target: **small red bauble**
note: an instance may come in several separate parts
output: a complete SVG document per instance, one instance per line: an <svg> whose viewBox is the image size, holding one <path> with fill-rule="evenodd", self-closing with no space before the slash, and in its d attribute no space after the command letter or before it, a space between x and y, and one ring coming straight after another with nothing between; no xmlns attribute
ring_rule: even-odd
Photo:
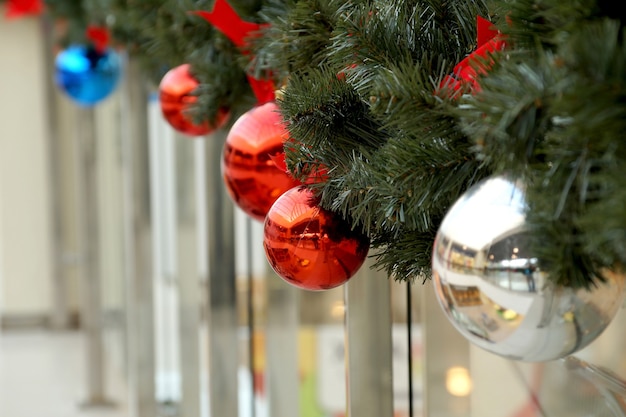
<svg viewBox="0 0 626 417"><path fill-rule="evenodd" d="M267 258L275 272L288 283L305 290L324 290L334 288L347 282L360 268L367 256L370 242L368 237L358 231L351 229L351 225L337 214L321 208L312 192L301 185L285 192L274 204L266 216L264 227L264 247Z"/></svg>
<svg viewBox="0 0 626 417"><path fill-rule="evenodd" d="M233 125L228 135L223 149L222 166L223 177L228 193L237 206L243 210L246 214L259 221L263 221L272 204L286 191L300 184L284 168L284 142L288 137L288 133L281 118L277 105L273 101L263 105L255 107L242 115Z"/></svg>
<svg viewBox="0 0 626 417"><path fill-rule="evenodd" d="M229 117L229 112L221 108L213 125L207 121L200 123L195 123L187 113L190 106L197 100L196 96L192 94L199 84L198 80L190 73L190 64L182 64L168 71L162 79L159 86L159 99L163 116L170 125L176 130L184 134L191 136L199 136L207 134L222 127L227 121Z"/></svg>

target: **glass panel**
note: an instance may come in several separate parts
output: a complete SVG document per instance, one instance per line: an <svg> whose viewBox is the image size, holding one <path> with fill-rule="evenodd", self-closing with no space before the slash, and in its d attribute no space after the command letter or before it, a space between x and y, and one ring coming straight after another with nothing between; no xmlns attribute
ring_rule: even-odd
<svg viewBox="0 0 626 417"><path fill-rule="evenodd" d="M626 363L624 353L626 345L623 335L623 329L626 324L626 309L622 308L611 324L599 338L586 348L568 358L542 363L529 363L510 361L485 352L476 348L472 348L472 371L476 388L472 396L472 416L502 416L506 417L531 416L563 416L582 417L593 416L622 417L626 415Z"/></svg>
<svg viewBox="0 0 626 417"><path fill-rule="evenodd" d="M347 384L348 398L347 411L349 415L357 415L365 417L389 417L393 415L393 397L394 383L392 350L393 338L393 329L391 319L391 308L390 283L386 276L372 269L373 259L368 259L359 271L344 287L346 294L346 334L345 343L347 350Z"/></svg>
<svg viewBox="0 0 626 417"><path fill-rule="evenodd" d="M422 352L423 376L423 412L425 416L469 416L473 371L470 367L470 347L466 339L461 336L444 315L442 310L437 301L431 280L419 286L419 297L421 306L423 351Z"/></svg>

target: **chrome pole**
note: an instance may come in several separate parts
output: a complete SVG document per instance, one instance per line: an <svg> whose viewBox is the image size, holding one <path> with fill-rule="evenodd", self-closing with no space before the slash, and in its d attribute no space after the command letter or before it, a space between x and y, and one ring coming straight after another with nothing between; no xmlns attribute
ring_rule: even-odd
<svg viewBox="0 0 626 417"><path fill-rule="evenodd" d="M153 417L157 415L155 376L155 345L154 324L152 226L150 199L149 143L148 134L148 89L140 70L139 63L130 58L126 63L126 80L121 110L122 124L126 127L122 141L122 156L124 169L125 217L125 247L127 275L125 290L126 324L127 376L129 388L128 398L131 417Z"/></svg>
<svg viewBox="0 0 626 417"><path fill-rule="evenodd" d="M300 385L298 351L299 299L299 290L278 277L268 264L266 278L267 297L266 340L267 372L266 376L269 399L269 414L273 417L290 417L299 415Z"/></svg>
<svg viewBox="0 0 626 417"><path fill-rule="evenodd" d="M96 139L94 112L92 108L81 108L78 126L79 130L78 140L80 162L78 172L81 196L82 238L81 246L84 251L84 263L82 287L82 318L86 339L87 381L87 398L84 405L88 407L99 407L112 405L105 392L105 383L106 379L104 363L103 328L100 279L99 226L99 198L98 187Z"/></svg>
<svg viewBox="0 0 626 417"><path fill-rule="evenodd" d="M59 136L58 119L59 115L53 79L53 65L50 65L54 62L53 49L54 39L52 35L52 23L49 18L43 17L39 23L43 41L43 51L45 66L45 76L47 111L48 117L47 123L49 132L47 150L49 165L48 183L50 203L50 213L52 228L51 238L53 294L50 324L55 329L66 329L70 325L67 284L64 273L64 226L62 212L65 201L62 201L62 197L60 181L62 181L61 166L64 155L60 152L62 148Z"/></svg>
<svg viewBox="0 0 626 417"><path fill-rule="evenodd" d="M209 370L210 416L238 416L238 355L239 351L237 333L238 322L237 309L234 232L234 207L227 193L223 183L220 166L220 160L226 132L219 131L207 138L205 144L206 168L207 228L207 247L209 267L208 282Z"/></svg>
<svg viewBox="0 0 626 417"><path fill-rule="evenodd" d="M372 261L368 258L359 271L345 286L347 373L347 403L348 415L363 417L392 417L394 413L393 406L392 338L391 303L390 281L387 276L372 269Z"/></svg>
<svg viewBox="0 0 626 417"><path fill-rule="evenodd" d="M200 312L200 276L198 264L198 220L197 211L198 207L195 183L196 179L196 157L195 153L198 143L203 144L201 138L192 139L177 137L175 143L176 167L176 182L177 224L176 228L178 268L177 276L179 300L180 363L182 396L180 407L180 415L187 417L199 417L201 400L200 395L200 350L199 346Z"/></svg>

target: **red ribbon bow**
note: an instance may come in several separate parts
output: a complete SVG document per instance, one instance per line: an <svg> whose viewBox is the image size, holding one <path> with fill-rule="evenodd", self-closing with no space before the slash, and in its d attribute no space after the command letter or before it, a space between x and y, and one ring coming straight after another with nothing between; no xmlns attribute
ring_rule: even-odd
<svg viewBox="0 0 626 417"><path fill-rule="evenodd" d="M110 34L107 28L93 25L89 25L86 30L86 36L89 40L93 42L95 48L98 52L103 53L109 45L110 38Z"/></svg>
<svg viewBox="0 0 626 417"><path fill-rule="evenodd" d="M243 20L226 0L216 0L213 11L209 12L205 11L195 11L194 13L198 15L214 26L232 41L237 46L241 48L245 48L247 44L246 39L266 25L248 22ZM260 80L247 74L248 81L257 99L257 105L262 105L275 99L275 87L273 82L269 80ZM244 50L244 54L248 54L249 51Z"/></svg>
<svg viewBox="0 0 626 417"><path fill-rule="evenodd" d="M454 67L453 74L445 77L440 84L440 88L446 87L458 91L465 83L469 83L475 92L480 89L476 79L478 75L476 68L484 74L489 67L489 62L485 63L484 59L488 57L488 54L504 48L506 44L499 31L494 30L491 22L479 16L477 18L477 49L465 58Z"/></svg>
<svg viewBox="0 0 626 417"><path fill-rule="evenodd" d="M42 0L8 0L6 7L5 17L8 19L16 19L28 15L38 15L43 12L44 6Z"/></svg>

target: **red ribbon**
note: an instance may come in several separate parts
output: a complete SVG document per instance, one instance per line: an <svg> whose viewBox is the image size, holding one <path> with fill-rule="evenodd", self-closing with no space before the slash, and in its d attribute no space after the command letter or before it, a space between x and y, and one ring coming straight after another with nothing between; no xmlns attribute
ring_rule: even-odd
<svg viewBox="0 0 626 417"><path fill-rule="evenodd" d="M107 28L93 25L89 25L86 30L86 36L89 40L93 42L95 48L98 52L103 53L109 45L110 38L110 34Z"/></svg>
<svg viewBox="0 0 626 417"><path fill-rule="evenodd" d="M28 15L38 15L42 13L44 9L44 5L42 0L8 0L6 7L5 17L8 19L16 19Z"/></svg>
<svg viewBox="0 0 626 417"><path fill-rule="evenodd" d="M477 18L477 49L465 58L454 67L453 75L447 75L441 83L440 88L446 87L458 91L465 83L469 83L475 92L480 89L476 79L478 75L476 68L483 74L489 69L491 61L487 62L483 61L488 57L488 54L503 49L506 45L505 41L500 35L499 31L494 30L491 22L479 16Z"/></svg>
<svg viewBox="0 0 626 417"><path fill-rule="evenodd" d="M213 11L209 12L205 11L195 11L194 13L198 15L214 26L232 41L237 47L244 48L248 45L245 39L253 35L266 25L248 22L243 20L226 0L216 0ZM249 75L247 75L248 80L257 100L258 106L275 100L275 88L274 83L270 80L260 80ZM249 54L249 51L244 49L243 54Z"/></svg>

